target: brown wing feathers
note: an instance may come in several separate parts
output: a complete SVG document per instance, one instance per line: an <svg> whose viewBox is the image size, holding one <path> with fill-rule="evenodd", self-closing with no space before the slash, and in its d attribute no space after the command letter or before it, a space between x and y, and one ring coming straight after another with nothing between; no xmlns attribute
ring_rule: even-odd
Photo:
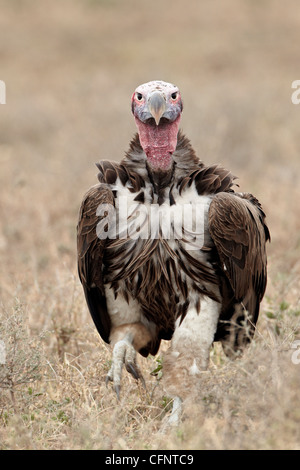
<svg viewBox="0 0 300 470"><path fill-rule="evenodd" d="M124 186L128 182L130 183L128 187L131 192L136 192L145 186L145 182L143 178L137 172L131 171L126 167L126 165L115 162L106 161L102 161L96 164L99 170L98 177L100 183L114 184L118 177Z"/></svg>
<svg viewBox="0 0 300 470"><path fill-rule="evenodd" d="M103 257L106 241L98 239L96 228L100 218L96 215L99 204L114 204L114 198L112 192L108 186L100 184L91 188L86 194L83 200L80 210L77 231L78 269L79 277L83 286L86 299L91 315L98 330L104 341L109 342L110 326L110 318L107 311L106 300L104 291L102 267Z"/></svg>
<svg viewBox="0 0 300 470"><path fill-rule="evenodd" d="M253 286L257 287L257 294L261 300L264 293L266 280L266 258L265 243L269 237L264 221L264 217L259 206L250 201L251 194L242 196L223 193L214 197L211 204L209 214L209 229L213 240L215 244L221 261L225 266L225 272L234 291L237 300L242 300L245 296L249 288L249 279L252 280ZM257 282L258 277L262 281L258 286Z"/></svg>
<svg viewBox="0 0 300 470"><path fill-rule="evenodd" d="M267 277L267 262L265 244L270 238L269 232L265 222L265 215L258 201L251 194L234 194L220 193L213 198L209 212L209 230L216 247L224 274L227 278L228 282L223 281L223 308L221 319L228 320L234 316L234 305L240 302L245 311L235 319L235 327L231 327L231 337L232 335L232 328L235 329L234 349L239 349L243 342L247 342L254 331L254 326L257 320L259 309L259 304L265 292ZM249 335L240 334L241 325L245 318L244 313L248 314ZM226 337L227 329L220 324L217 340Z"/></svg>
<svg viewBox="0 0 300 470"><path fill-rule="evenodd" d="M199 164L200 168L198 168L183 178L179 185L179 193L181 194L183 190L187 187L191 186L194 181L196 188L199 195L215 194L220 192L229 191L233 192L232 188L233 182L236 178L231 173L231 172L217 165L215 165L208 167L201 163Z"/></svg>

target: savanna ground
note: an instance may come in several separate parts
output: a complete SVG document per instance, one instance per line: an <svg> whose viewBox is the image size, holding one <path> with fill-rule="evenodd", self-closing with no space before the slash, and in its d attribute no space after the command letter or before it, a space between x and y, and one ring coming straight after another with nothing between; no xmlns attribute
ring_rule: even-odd
<svg viewBox="0 0 300 470"><path fill-rule="evenodd" d="M0 0L0 79L6 82L8 104L0 106L1 215L0 222L0 275L1 315L0 339L5 346L6 360L0 367L0 449L300 449L300 365L292 362L293 342L300 336L300 107L291 103L291 82L300 78L300 8L298 0L283 2L279 0L207 2L94 0L52 1ZM182 127L200 156L207 163L219 162L239 176L240 190L253 192L260 200L267 214L272 240L268 248L269 279L254 341L242 357L233 362L227 361L218 345L212 349L210 370L204 374L197 402L187 412L186 418L178 428L162 436L160 429L171 404L157 377L149 374L160 364L161 355L139 360L147 385L147 392L125 372L123 378L121 404L105 381L110 361L110 348L100 340L88 313L76 269L76 228L78 209L85 189L97 182L95 162L101 159L121 159L135 130L130 111L130 97L136 85L153 79L175 82L181 89L185 105Z"/></svg>

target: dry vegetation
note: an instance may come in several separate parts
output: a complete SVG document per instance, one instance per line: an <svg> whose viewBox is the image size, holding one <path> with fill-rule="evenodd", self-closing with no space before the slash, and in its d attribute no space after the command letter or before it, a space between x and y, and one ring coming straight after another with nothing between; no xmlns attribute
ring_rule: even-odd
<svg viewBox="0 0 300 470"><path fill-rule="evenodd" d="M0 77L7 85L7 104L0 106L1 217L0 222L0 273L1 317L0 338L6 345L6 364L0 365L0 449L300 449L300 366L292 363L292 343L300 334L300 184L300 107L291 103L291 82L299 78L300 3L292 0L287 4L279 0L207 2L189 1L144 2L133 0L94 0L52 1L0 0ZM177 430L162 435L159 431L170 404L158 380L149 373L157 367L160 357L141 359L140 363L147 383L147 393L124 373L121 406L110 387L105 387L104 378L109 367L110 351L100 340L90 319L76 273L75 229L78 209L84 191L96 181L95 161L106 158L121 159L135 130L129 104L131 92L139 83L157 78L172 81L180 86L186 104L182 126L203 160L209 163L220 162L239 176L241 189L255 193L267 211L272 238L269 248L269 279L255 340L242 358L230 363L216 344L212 352L210 370L204 374L197 402L187 410L186 418Z"/></svg>

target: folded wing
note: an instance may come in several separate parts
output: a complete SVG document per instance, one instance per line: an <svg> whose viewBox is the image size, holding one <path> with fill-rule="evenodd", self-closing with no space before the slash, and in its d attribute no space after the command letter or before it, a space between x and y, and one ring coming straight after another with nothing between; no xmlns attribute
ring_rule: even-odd
<svg viewBox="0 0 300 470"><path fill-rule="evenodd" d="M259 202L250 194L228 193L219 193L212 200L209 212L209 230L216 247L220 261L220 266L223 273L223 310L221 316L221 321L217 333L217 339L230 339L233 350L239 349L252 338L259 311L259 305L263 297L266 288L267 270L266 241L270 239L269 230L265 223L265 215Z"/></svg>
<svg viewBox="0 0 300 470"><path fill-rule="evenodd" d="M109 223L109 218L110 211L105 212L105 208L114 207L114 198L111 190L106 184L100 184L91 188L85 195L80 209L77 230L78 271L80 280L83 286L84 291L88 307L97 329L103 340L108 343L110 334L111 324L110 317L107 311L106 301L103 282L103 255L106 244L106 237L102 237L97 228L98 224L101 220L101 215L105 214L105 220ZM100 208L104 209L99 211Z"/></svg>

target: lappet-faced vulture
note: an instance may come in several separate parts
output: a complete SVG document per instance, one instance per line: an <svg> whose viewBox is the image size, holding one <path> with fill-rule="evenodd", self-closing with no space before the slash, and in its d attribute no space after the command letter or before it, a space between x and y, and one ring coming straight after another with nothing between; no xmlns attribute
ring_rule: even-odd
<svg viewBox="0 0 300 470"><path fill-rule="evenodd" d="M163 362L163 375L166 392L175 399L170 422L178 422L182 403L190 394L208 365L210 347L214 341L221 341L225 352L229 356L237 355L252 338L266 286L267 264L265 244L270 237L261 205L252 194L237 192L233 189L235 177L227 170L218 165L206 166L197 156L189 141L178 128L183 107L180 91L175 85L161 81L152 81L139 86L132 95L131 105L138 132L129 145L129 149L121 161L102 161L97 164L99 184L92 187L85 195L81 206L78 225L78 268L88 307L96 327L103 340L112 345L112 364L106 379L112 381L118 396L120 395L121 374L123 366L137 379L143 379L136 361L136 351L144 356L156 354L162 340L172 340Z"/></svg>

